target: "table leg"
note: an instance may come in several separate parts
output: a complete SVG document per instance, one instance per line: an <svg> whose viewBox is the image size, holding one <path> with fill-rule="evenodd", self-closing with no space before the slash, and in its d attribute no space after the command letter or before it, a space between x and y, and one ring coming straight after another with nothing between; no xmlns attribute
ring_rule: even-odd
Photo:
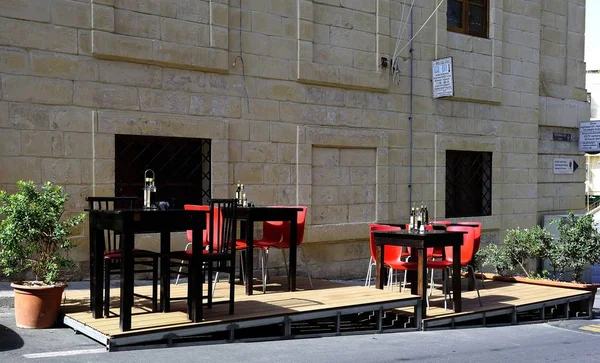
<svg viewBox="0 0 600 363"><path fill-rule="evenodd" d="M426 317L427 303L427 286L428 282L427 275L427 256L426 249L418 249L417 273L417 277L418 293L421 298L422 319Z"/></svg>
<svg viewBox="0 0 600 363"><path fill-rule="evenodd" d="M130 227L129 226L125 227L124 240L121 246L121 271L120 280L121 290L120 323L120 327L121 331L127 331L131 330L131 313L133 302L133 295L134 291L133 280L134 279L133 274L133 256L134 234ZM124 221L126 225L130 225L132 221Z"/></svg>
<svg viewBox="0 0 600 363"><path fill-rule="evenodd" d="M93 317L96 318L94 309L95 293L95 285L96 287L95 278L95 256L96 238L95 231L92 227L91 220L89 224L88 234L90 239L89 242L89 265L90 287L90 311L92 311ZM93 217L90 214L90 221Z"/></svg>
<svg viewBox="0 0 600 363"><path fill-rule="evenodd" d="M290 236L291 240L290 247L289 262L288 281L289 291L296 291L296 278L297 256L297 213L293 213L296 215L290 221Z"/></svg>
<svg viewBox="0 0 600 363"><path fill-rule="evenodd" d="M161 267L160 286L160 299L161 311L165 313L170 311L170 261L168 255L170 252L170 232L161 232L160 239L160 250L161 256L160 263Z"/></svg>
<svg viewBox="0 0 600 363"><path fill-rule="evenodd" d="M376 289L384 289L385 273L385 267L383 262L385 257L384 254L384 245L377 245L376 250Z"/></svg>
<svg viewBox="0 0 600 363"><path fill-rule="evenodd" d="M247 295L253 295L253 270L254 272L253 263L253 228L254 224L252 219L248 218L246 222L246 234L247 250L248 252L246 264L247 264L246 273L247 275L246 292Z"/></svg>
<svg viewBox="0 0 600 363"><path fill-rule="evenodd" d="M103 267L104 268L103 259L105 242L104 241L104 230L100 229L95 229L92 234L94 240L93 245L89 247L94 251L92 276L94 280L90 290L91 290L92 303L92 313L94 318L98 318L103 317L103 297L104 275Z"/></svg>
<svg viewBox="0 0 600 363"><path fill-rule="evenodd" d="M411 286L411 294L414 295L419 295L418 282L418 271L410 270L409 270L405 273L407 273L407 281L410 282ZM419 256L418 251L420 251L416 248L411 248L411 254L409 258L410 263L411 262L418 262L419 260Z"/></svg>
<svg viewBox="0 0 600 363"><path fill-rule="evenodd" d="M456 314L462 311L461 288L461 269L460 258L453 258L453 273L452 277L453 285L453 290L454 308ZM453 247L453 256L461 256L461 245L456 243Z"/></svg>
<svg viewBox="0 0 600 363"><path fill-rule="evenodd" d="M200 322L203 318L203 313L202 309L203 305L203 257L202 234L202 229L198 229L194 228L192 232L192 257L189 268L189 277L188 281L189 287L188 292L192 294L187 297L191 302L191 320L194 322Z"/></svg>

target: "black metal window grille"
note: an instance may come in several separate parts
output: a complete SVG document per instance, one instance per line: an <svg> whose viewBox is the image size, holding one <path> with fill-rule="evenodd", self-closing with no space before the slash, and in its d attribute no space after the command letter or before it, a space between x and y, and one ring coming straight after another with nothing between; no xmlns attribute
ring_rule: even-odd
<svg viewBox="0 0 600 363"><path fill-rule="evenodd" d="M447 150L446 153L446 201L445 214L446 218L461 217L488 216L492 213L492 152L482 152Z"/></svg>
<svg viewBox="0 0 600 363"><path fill-rule="evenodd" d="M183 208L183 204L207 204L211 196L211 139L126 135L115 135L115 196L139 196L135 207L142 207L143 201L144 171L151 168L156 174L155 184L157 189L156 201L167 201L174 207Z"/></svg>

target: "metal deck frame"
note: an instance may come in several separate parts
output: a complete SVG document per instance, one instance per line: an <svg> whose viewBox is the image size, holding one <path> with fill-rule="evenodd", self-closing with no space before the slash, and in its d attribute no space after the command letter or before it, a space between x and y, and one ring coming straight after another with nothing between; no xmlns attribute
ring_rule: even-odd
<svg viewBox="0 0 600 363"><path fill-rule="evenodd" d="M512 325L519 325L518 313L541 309L540 314L540 319L532 322L540 322L547 321L545 314L545 308L549 306L559 305L563 305L565 318L552 320L563 320L570 319L570 303L576 302L587 301L586 319L592 319L593 315L592 311L594 300L594 296L591 292L583 295L545 301L538 303L497 309L488 311L478 312L456 316L445 317L427 319L423 321L423 330L444 329L450 328L454 330L456 323L461 323L476 320L482 320L482 324L472 324L478 327L485 326ZM489 317L502 316L510 316L511 323L503 324L492 324L488 325L485 319ZM532 323L531 320L526 323Z"/></svg>

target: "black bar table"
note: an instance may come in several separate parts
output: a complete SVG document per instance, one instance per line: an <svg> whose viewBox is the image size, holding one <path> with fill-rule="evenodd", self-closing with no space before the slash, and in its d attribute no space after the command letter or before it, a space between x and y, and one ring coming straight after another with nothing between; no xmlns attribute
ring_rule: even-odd
<svg viewBox="0 0 600 363"><path fill-rule="evenodd" d="M296 285L297 244L297 226L298 212L303 209L296 207L285 207L281 206L273 207L237 207L237 219L242 221L245 226L241 225L242 236L247 243L246 269L248 276L248 282L246 285L246 295L253 295L253 260L254 238L253 231L255 222L268 221L275 221L290 222L290 247L289 260L288 283L289 291L296 291Z"/></svg>
<svg viewBox="0 0 600 363"><path fill-rule="evenodd" d="M134 234L151 233L160 233L161 272L160 283L160 299L161 309L164 313L169 311L170 291L170 275L169 260L167 256L170 251L170 233L193 230L192 251L202 251L202 230L206 228L206 211L183 210L129 209L127 210L89 210L90 260L90 305L93 317L98 318L103 316L103 284L104 230L111 230L124 235L121 244L121 265L120 286L121 290L120 319L120 327L122 331L131 330L131 311L133 303L134 281L134 262L133 258ZM190 274L188 282L188 315L190 320L197 322L202 321L202 292L201 288L202 258L203 253L193 253L193 260L190 264Z"/></svg>
<svg viewBox="0 0 600 363"><path fill-rule="evenodd" d="M453 246L453 256L458 257L453 259L453 273L452 277L453 289L454 310L458 313L462 311L461 292L461 274L460 253L463 242L463 232L449 232L436 230L423 232L424 233L402 230L399 231L378 231L374 232L374 241L377 247L376 270L376 288L383 289L384 283L385 267L383 263L384 259L384 246L386 245L411 247L411 255L410 259L417 262L417 275L415 280L413 273L411 280L411 293L420 296L422 300L422 317L426 317L427 277L427 248Z"/></svg>

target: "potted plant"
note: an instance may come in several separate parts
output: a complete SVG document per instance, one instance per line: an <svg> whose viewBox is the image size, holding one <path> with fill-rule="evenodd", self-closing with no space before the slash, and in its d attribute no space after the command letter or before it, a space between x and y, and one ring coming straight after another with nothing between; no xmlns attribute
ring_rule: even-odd
<svg viewBox="0 0 600 363"><path fill-rule="evenodd" d="M69 238L72 229L83 221L85 215L81 214L70 218L62 218L69 195L59 186L47 183L39 187L32 181L27 182L17 181L18 191L13 194L0 190L0 267L4 275L19 278L25 271L36 279L27 281L16 281L11 284L15 293L15 314L17 326L24 328L45 328L53 325L60 308L60 300L66 285L64 277L69 269L74 266L74 262L67 256L73 245Z"/></svg>

